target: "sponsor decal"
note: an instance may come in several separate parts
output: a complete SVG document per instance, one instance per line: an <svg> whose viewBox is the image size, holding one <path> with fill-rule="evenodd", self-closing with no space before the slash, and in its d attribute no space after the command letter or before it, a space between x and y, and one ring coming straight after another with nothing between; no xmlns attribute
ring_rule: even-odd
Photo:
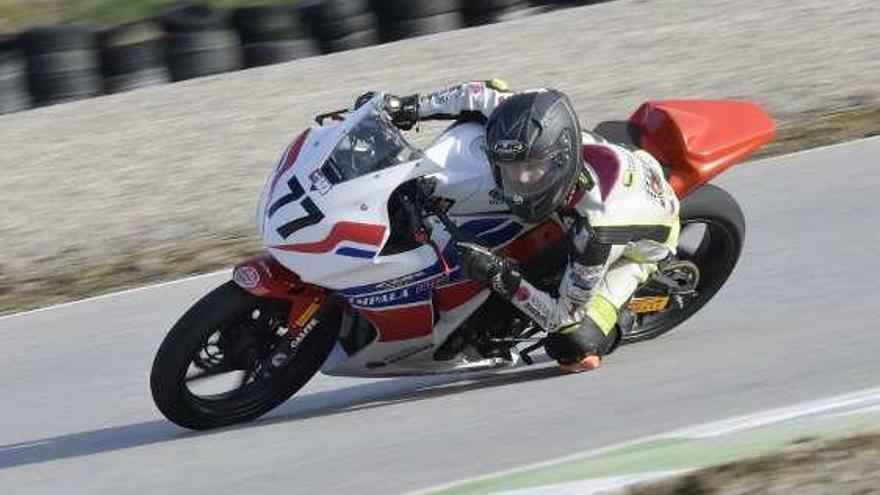
<svg viewBox="0 0 880 495"><path fill-rule="evenodd" d="M541 294L533 294L529 291L528 297L524 300L517 299L521 304L516 305L521 308L541 326L545 328L548 326L550 318L553 313L552 308L549 307L546 302L542 299Z"/></svg>
<svg viewBox="0 0 880 495"><path fill-rule="evenodd" d="M419 293L426 292L432 290L443 283L448 282L448 277L441 275L428 280L422 282L414 286L414 292L418 294Z"/></svg>
<svg viewBox="0 0 880 495"><path fill-rule="evenodd" d="M441 105L449 101L462 96L463 94L463 87L460 85L456 85L441 90L429 96L431 102L437 105Z"/></svg>
<svg viewBox="0 0 880 495"><path fill-rule="evenodd" d="M669 300L669 296L657 296L653 297L632 298L629 306L631 311L636 314L640 314L660 311L666 308Z"/></svg>
<svg viewBox="0 0 880 495"><path fill-rule="evenodd" d="M530 296L530 292L525 285L521 285L514 293L514 298L518 301L524 301L528 300Z"/></svg>
<svg viewBox="0 0 880 495"><path fill-rule="evenodd" d="M420 270L420 271L397 278L375 284L375 288L378 290L388 290L398 288L418 280L426 276L426 270Z"/></svg>
<svg viewBox="0 0 880 495"><path fill-rule="evenodd" d="M467 86L470 96L477 98L481 97L484 91L484 83L473 82L475 83L469 83Z"/></svg>
<svg viewBox="0 0 880 495"><path fill-rule="evenodd" d="M662 207L666 207L665 193L664 195L662 180L654 167L643 163L644 177L644 188L647 194L658 203Z"/></svg>
<svg viewBox="0 0 880 495"><path fill-rule="evenodd" d="M290 348L293 349L297 348L302 342L319 324L319 320L315 318L310 321L295 337L290 343Z"/></svg>
<svg viewBox="0 0 880 495"><path fill-rule="evenodd" d="M493 145L492 152L496 158L502 161L511 161L516 159L526 151L526 144L517 140L499 140Z"/></svg>
<svg viewBox="0 0 880 495"><path fill-rule="evenodd" d="M260 284L260 276L258 271L254 267L247 265L240 266L235 269L233 275L233 279L240 287L247 289L254 289Z"/></svg>
<svg viewBox="0 0 880 495"><path fill-rule="evenodd" d="M410 296L412 292L410 288L403 288L405 289L356 298L351 301L353 305L360 306L374 306L391 304L399 301L401 302Z"/></svg>
<svg viewBox="0 0 880 495"><path fill-rule="evenodd" d="M325 195L332 187L331 183L321 171L319 168L310 173L309 178L312 184L311 190L317 190L321 195Z"/></svg>

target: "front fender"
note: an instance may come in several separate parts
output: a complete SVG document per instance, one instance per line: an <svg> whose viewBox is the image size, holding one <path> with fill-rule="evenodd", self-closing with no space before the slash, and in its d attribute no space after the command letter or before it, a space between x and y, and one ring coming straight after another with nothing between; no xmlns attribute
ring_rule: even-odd
<svg viewBox="0 0 880 495"><path fill-rule="evenodd" d="M296 292L304 286L308 285L301 281L299 276L282 265L269 253L265 252L254 256L236 265L233 271L233 281L244 290L258 297L284 299L292 300Z"/></svg>
<svg viewBox="0 0 880 495"><path fill-rule="evenodd" d="M287 300L292 302L288 318L288 328L292 336L296 336L307 324L324 303L327 298L328 294L324 288L303 282L297 274L287 269L268 253L264 252L236 265L233 271L233 281L244 290L258 297Z"/></svg>

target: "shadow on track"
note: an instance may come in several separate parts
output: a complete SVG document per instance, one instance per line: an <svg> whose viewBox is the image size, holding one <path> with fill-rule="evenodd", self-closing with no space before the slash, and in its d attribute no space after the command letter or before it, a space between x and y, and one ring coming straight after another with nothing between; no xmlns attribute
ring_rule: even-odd
<svg viewBox="0 0 880 495"><path fill-rule="evenodd" d="M164 419L100 429L0 446L0 470L9 468L130 448L223 433L232 430L255 428L273 424L339 414L343 414L483 389L557 377L566 374L553 367L533 367L504 373L478 372L465 374L385 379L339 389L317 392L293 398L262 419L254 422L206 432L194 432L182 430Z"/></svg>

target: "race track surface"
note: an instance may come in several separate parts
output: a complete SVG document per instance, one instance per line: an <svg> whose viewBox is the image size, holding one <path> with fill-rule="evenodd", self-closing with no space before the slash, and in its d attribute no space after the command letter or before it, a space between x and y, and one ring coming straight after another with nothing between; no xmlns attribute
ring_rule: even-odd
<svg viewBox="0 0 880 495"><path fill-rule="evenodd" d="M452 377L374 380L317 377L302 393L261 420L242 427L201 434L182 430L160 418L149 397L148 376L153 353L173 321L201 294L221 280L216 276L0 319L0 390L4 407L0 436L0 492L7 494L216 493L392 494L543 460L685 426L875 386L880 382L880 343L875 306L880 268L880 219L875 210L880 188L880 137L855 143L739 166L716 182L734 194L747 213L748 228L745 255L727 287L699 314L666 338L618 350L598 373L562 376L546 365L466 381Z"/></svg>

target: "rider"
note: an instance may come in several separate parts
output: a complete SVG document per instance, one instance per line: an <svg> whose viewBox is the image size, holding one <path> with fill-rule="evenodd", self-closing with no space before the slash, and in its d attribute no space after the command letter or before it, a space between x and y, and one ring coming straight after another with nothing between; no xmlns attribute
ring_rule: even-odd
<svg viewBox="0 0 880 495"><path fill-rule="evenodd" d="M386 96L386 106L396 125L410 130L420 119L461 119L485 123L487 155L497 184L511 212L532 225L552 216L565 228L569 238L569 262L556 299L530 285L511 262L474 243L459 243L462 272L466 277L481 281L526 313L549 332L544 344L548 355L569 371L593 370L600 365L601 356L611 352L619 340L617 328L619 311L641 283L657 270L657 263L674 253L680 227L678 198L664 177L660 164L646 152L609 143L593 133L582 131L570 100L560 90L544 89L513 93L502 80L466 82L431 93L404 97Z"/></svg>

